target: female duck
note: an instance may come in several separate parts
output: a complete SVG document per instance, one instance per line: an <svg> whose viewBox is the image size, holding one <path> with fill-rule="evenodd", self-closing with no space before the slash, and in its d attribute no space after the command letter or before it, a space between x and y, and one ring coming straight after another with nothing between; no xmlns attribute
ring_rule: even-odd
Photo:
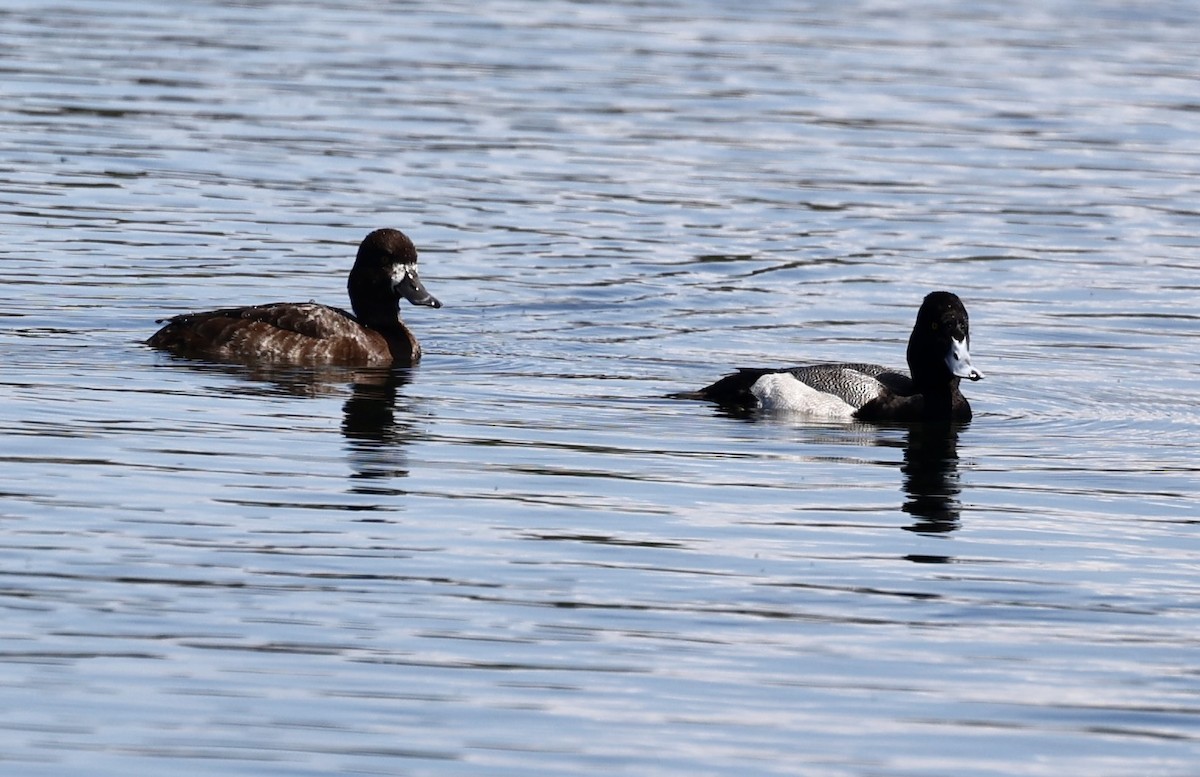
<svg viewBox="0 0 1200 777"><path fill-rule="evenodd" d="M417 272L417 251L408 237L396 229L380 229L369 233L360 245L347 285L353 313L316 303L276 303L179 315L167 320L164 326L147 341L148 345L184 356L251 363L346 365L409 365L418 361L422 352L416 339L400 318L399 303L402 298L415 305L439 308L442 304L423 287Z"/></svg>
<svg viewBox="0 0 1200 777"><path fill-rule="evenodd" d="M907 360L912 376L874 364L822 364L782 369L744 368L699 391L679 396L712 401L727 407L807 413L815 416L870 421L969 421L973 415L970 406L958 389L962 378L977 381L984 376L971 365L968 313L960 299L953 293L938 290L924 297L907 348Z"/></svg>

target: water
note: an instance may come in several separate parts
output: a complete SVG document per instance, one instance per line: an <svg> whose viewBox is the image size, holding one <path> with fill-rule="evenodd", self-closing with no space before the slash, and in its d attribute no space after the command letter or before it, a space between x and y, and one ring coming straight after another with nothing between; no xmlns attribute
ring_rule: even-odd
<svg viewBox="0 0 1200 777"><path fill-rule="evenodd" d="M197 3L9 3L0 14L0 226L0 461L0 769L19 775L223 774L1041 775L1193 775L1200 750L1200 544L1197 540L1197 233L1197 21L1188 3L756 3ZM177 361L139 345L163 315L220 305L307 298L345 305L344 279L357 240L381 225L405 229L421 249L424 281L446 308L404 310L428 355L412 370L250 370ZM966 387L977 419L958 431L813 423L793 418L737 419L664 394L702 385L733 366L844 358L899 365L919 299L934 287L958 291L972 312L973 357L988 379Z"/></svg>

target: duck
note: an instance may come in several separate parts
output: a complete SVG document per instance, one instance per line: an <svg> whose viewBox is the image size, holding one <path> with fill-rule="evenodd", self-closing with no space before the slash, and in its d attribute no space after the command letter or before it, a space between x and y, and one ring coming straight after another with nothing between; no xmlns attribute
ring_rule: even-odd
<svg viewBox="0 0 1200 777"><path fill-rule="evenodd" d="M960 391L961 380L980 381L984 376L971 362L968 312L960 297L950 291L933 291L923 298L907 347L908 372L868 363L824 363L782 368L742 368L697 391L673 395L680 398L707 400L731 410L794 413L821 418L876 422L901 422L924 421L964 422L972 420L972 407Z"/></svg>
<svg viewBox="0 0 1200 777"><path fill-rule="evenodd" d="M158 321L164 325L145 342L151 347L184 357L256 364L336 365L353 366L413 365L422 357L420 343L400 318L399 303L403 298L413 305L440 308L443 304L424 288L417 271L418 254L410 238L398 229L383 228L372 231L361 241L347 282L352 312L314 302L301 303L281 302L188 313Z"/></svg>

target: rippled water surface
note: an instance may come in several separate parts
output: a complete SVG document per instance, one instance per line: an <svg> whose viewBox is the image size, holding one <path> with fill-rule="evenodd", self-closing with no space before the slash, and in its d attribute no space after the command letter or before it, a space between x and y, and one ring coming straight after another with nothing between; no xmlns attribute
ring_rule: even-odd
<svg viewBox="0 0 1200 777"><path fill-rule="evenodd" d="M1200 757L1200 548L1197 504L1200 115L1200 22L1187 2L790 2L154 3L8 3L0 13L0 467L0 772L25 775L571 774L884 776L1193 775ZM316 299L340 306L356 242L376 226L403 228L421 249L424 282L447 307L404 309L427 354L418 368L389 370L252 369L177 360L141 345L163 315L226 304ZM736 418L665 394L702 385L734 366L842 359L899 365L919 299L935 287L959 292L972 313L974 361L988 379L965 387L977 418L961 429L816 423L793 417Z"/></svg>

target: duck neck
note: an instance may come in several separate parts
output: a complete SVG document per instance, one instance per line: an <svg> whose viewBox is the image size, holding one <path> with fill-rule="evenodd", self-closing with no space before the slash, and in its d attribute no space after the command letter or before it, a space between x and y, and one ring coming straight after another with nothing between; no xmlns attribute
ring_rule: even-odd
<svg viewBox="0 0 1200 777"><path fill-rule="evenodd" d="M391 310L384 306L373 306L363 310L355 309L355 317L364 325L382 333L398 332L405 329L401 321L398 310L393 305Z"/></svg>
<svg viewBox="0 0 1200 777"><path fill-rule="evenodd" d="M956 400L960 396L959 389L960 378L952 377L948 382L938 381L927 384L920 387L923 400L923 416L929 420L949 420L955 417Z"/></svg>
<svg viewBox="0 0 1200 777"><path fill-rule="evenodd" d="M376 333L385 340L394 361L398 363L410 363L419 358L420 348L410 330L403 324L398 312L390 315L383 313L383 308L368 308L365 315L355 310L355 318L363 327Z"/></svg>

